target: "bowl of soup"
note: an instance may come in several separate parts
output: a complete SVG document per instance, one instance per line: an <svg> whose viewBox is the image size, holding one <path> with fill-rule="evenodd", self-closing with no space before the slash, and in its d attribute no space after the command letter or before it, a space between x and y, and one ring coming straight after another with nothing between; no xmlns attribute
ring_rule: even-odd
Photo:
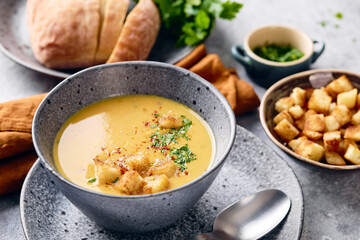
<svg viewBox="0 0 360 240"><path fill-rule="evenodd" d="M51 91L41 103L34 117L33 126L33 141L37 153L50 178L66 197L80 210L99 225L122 232L147 232L168 226L185 214L207 190L218 174L234 142L236 123L232 109L222 94L211 84L197 75L185 69L163 63L144 61L135 61L103 65L92 67L77 73L64 80Z"/></svg>

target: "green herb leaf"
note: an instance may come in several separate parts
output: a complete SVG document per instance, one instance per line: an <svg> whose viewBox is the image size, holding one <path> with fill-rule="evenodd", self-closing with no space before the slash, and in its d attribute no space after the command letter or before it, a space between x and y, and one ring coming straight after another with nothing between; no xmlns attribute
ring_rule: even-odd
<svg viewBox="0 0 360 240"><path fill-rule="evenodd" d="M158 126L158 124L154 124L150 126L150 128L154 128Z"/></svg>
<svg viewBox="0 0 360 240"><path fill-rule="evenodd" d="M115 183L118 182L119 178L118 177L111 183Z"/></svg>
<svg viewBox="0 0 360 240"><path fill-rule="evenodd" d="M167 131L162 131L158 130L153 134L150 137L152 141L153 142L151 146L154 148L158 148L159 149L172 143L178 143L177 139L180 138L184 138L188 140L190 139L187 134L186 134L188 130L192 125L192 121L184 116L182 114L182 119L183 124L180 128L176 129L171 129Z"/></svg>
<svg viewBox="0 0 360 240"><path fill-rule="evenodd" d="M219 0L204 0L203 3L203 8L206 9L211 14L216 17L220 17L221 12L223 11L223 5L221 1Z"/></svg>
<svg viewBox="0 0 360 240"><path fill-rule="evenodd" d="M221 18L230 20L236 17L236 15L240 10L243 6L243 4L239 4L241 3L226 1L228 2L224 2L222 6L223 6L223 9L220 15Z"/></svg>
<svg viewBox="0 0 360 240"><path fill-rule="evenodd" d="M204 30L208 29L210 26L210 21L211 21L210 17L207 12L201 9L198 12L198 13L195 18L195 23L196 27L197 27Z"/></svg>
<svg viewBox="0 0 360 240"><path fill-rule="evenodd" d="M187 169L186 164L194 160L196 160L196 155L189 149L187 144L179 148L173 148L170 150L170 154L173 159L174 163L178 165L180 167L180 171L182 172Z"/></svg>
<svg viewBox="0 0 360 240"><path fill-rule="evenodd" d="M341 12L337 12L334 16L339 19L342 19L343 18L343 14Z"/></svg>
<svg viewBox="0 0 360 240"><path fill-rule="evenodd" d="M220 0L178 0L174 1L164 0L154 0L158 6L160 11L163 25L168 28L172 29L176 37L178 38L177 43L179 46L188 45L196 45L202 42L211 33L216 18L233 19L240 10L243 5L239 3L229 1L223 2Z"/></svg>
<svg viewBox="0 0 360 240"><path fill-rule="evenodd" d="M96 178L94 176L92 179L91 177L88 181L89 183L93 183L96 182Z"/></svg>
<svg viewBox="0 0 360 240"><path fill-rule="evenodd" d="M296 60L300 58L304 55L302 52L297 49L290 46L291 45L285 45L267 44L263 46L257 47L253 50L255 54L263 58L271 61L280 62L287 62Z"/></svg>
<svg viewBox="0 0 360 240"><path fill-rule="evenodd" d="M328 23L324 20L320 21L319 20L319 24L323 27L325 27L327 24Z"/></svg>
<svg viewBox="0 0 360 240"><path fill-rule="evenodd" d="M160 115L158 113L154 113L154 116L157 117Z"/></svg>

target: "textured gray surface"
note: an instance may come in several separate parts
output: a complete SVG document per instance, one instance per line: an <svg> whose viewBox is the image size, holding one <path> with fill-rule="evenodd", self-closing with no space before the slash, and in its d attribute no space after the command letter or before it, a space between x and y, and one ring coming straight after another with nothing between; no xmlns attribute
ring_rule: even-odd
<svg viewBox="0 0 360 240"><path fill-rule="evenodd" d="M57 189L48 177L42 166L38 163L31 172L23 190L21 202L21 210L25 230L29 239L118 239L187 239L194 234L211 231L216 214L228 205L242 198L261 190L273 188L279 189L286 193L292 201L291 209L285 220L263 239L299 239L301 230L303 211L303 201L301 189L299 183L290 167L272 150L259 139L249 132L238 126L237 131L237 137L234 147L218 177L210 188L194 207L181 219L166 229L143 235L132 235L115 233L97 226L72 205Z"/></svg>
<svg viewBox="0 0 360 240"><path fill-rule="evenodd" d="M260 98L264 93L265 89L252 82L242 66L232 59L230 52L231 46L241 42L247 33L255 28L268 24L289 24L299 28L315 38L322 38L326 44L326 50L311 68L317 69L322 68L338 68L360 73L360 57L358 53L360 48L360 33L359 29L360 15L360 2L356 0L300 0L243 0L244 6L237 18L233 21L217 21L213 33L206 41L207 51L217 53L226 66L236 68L239 76L253 84ZM358 224L360 217L360 207L359 194L360 190L359 171L349 171L343 172L328 170L300 162L284 153L268 139L259 122L258 111L242 115L237 118L237 122L266 142L293 168L299 180L303 190L305 207L303 232L301 239L335 240L340 239L360 239L360 229ZM48 91L57 84L59 80L42 75L22 67L0 54L0 101L6 101ZM21 227L18 201L19 193L0 197L0 239L24 239L24 235ZM343 13L343 20L335 19L334 14L339 11ZM325 19L328 23L324 28L318 23ZM339 24L338 29L333 25ZM4 20L0 15L0 22Z"/></svg>

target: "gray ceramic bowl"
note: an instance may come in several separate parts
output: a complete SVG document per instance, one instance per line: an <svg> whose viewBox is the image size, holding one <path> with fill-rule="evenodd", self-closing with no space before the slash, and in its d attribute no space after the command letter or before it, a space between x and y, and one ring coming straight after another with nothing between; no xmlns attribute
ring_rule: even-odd
<svg viewBox="0 0 360 240"><path fill-rule="evenodd" d="M63 81L50 92L40 105L35 115L33 123L33 140L36 151L41 161L50 177L68 199L87 216L98 224L114 230L126 232L145 232L161 228L171 224L179 218L196 203L207 190L218 174L233 144L235 137L236 124L233 112L227 101L215 87L197 75L186 70L172 65L154 62L140 62L127 62L96 66L87 69L73 75ZM202 116L210 126L214 134L216 143L216 153L214 165L197 179L185 185L175 189L155 194L131 196L120 196L104 194L85 189L71 182L60 175L55 167L52 155L52 147L56 134L65 120L80 109L87 105L105 98L131 94L141 94L162 96L182 103L190 107Z"/></svg>
<svg viewBox="0 0 360 240"><path fill-rule="evenodd" d="M290 155L300 160L320 167L337 170L343 170L360 169L360 165L350 165L342 166L330 165L323 161L318 162L301 156L292 151L276 134L273 130L275 126L273 119L276 115L275 106L276 101L282 97L289 96L293 88L297 87L306 88L320 88L327 85L332 80L342 75L346 75L348 78L356 88L360 89L360 75L349 71L336 69L318 69L316 70L311 70L295 74L287 77L281 80L276 83L266 91L262 99L259 112L261 124L269 138L280 148Z"/></svg>

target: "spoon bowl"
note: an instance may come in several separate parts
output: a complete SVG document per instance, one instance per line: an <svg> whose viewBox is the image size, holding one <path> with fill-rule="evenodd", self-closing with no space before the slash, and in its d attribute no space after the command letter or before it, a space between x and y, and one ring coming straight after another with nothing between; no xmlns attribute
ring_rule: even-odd
<svg viewBox="0 0 360 240"><path fill-rule="evenodd" d="M265 235L277 226L285 217L288 213L291 205L291 200L284 192L274 189L270 189L259 192L235 202L220 212L215 219L213 226L213 232L211 233L200 234L194 237L193 240L214 239L244 239L248 240L253 239L257 239Z"/></svg>

